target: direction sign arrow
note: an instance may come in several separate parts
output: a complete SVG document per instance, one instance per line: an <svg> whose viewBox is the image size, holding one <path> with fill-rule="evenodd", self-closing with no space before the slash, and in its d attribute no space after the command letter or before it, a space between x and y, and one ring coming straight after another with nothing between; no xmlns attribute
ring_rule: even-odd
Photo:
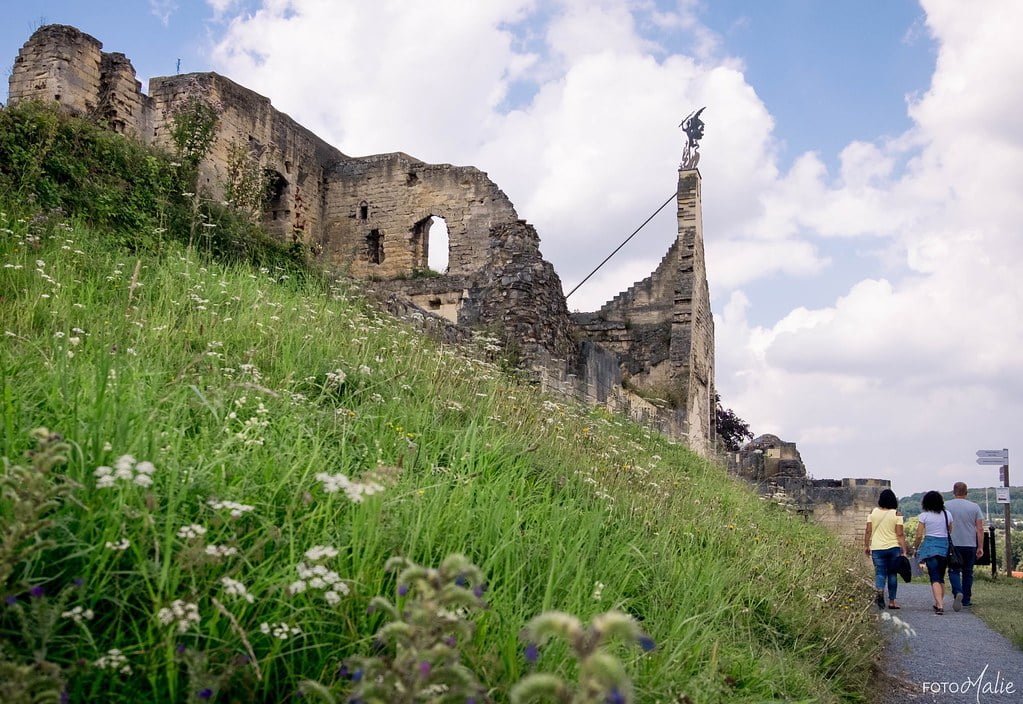
<svg viewBox="0 0 1023 704"><path fill-rule="evenodd" d="M1006 459L1001 457L979 457L976 461L977 464L984 465L1002 465L1006 464Z"/></svg>
<svg viewBox="0 0 1023 704"><path fill-rule="evenodd" d="M1000 450L979 450L975 452L978 457L995 458L1000 458L1007 459L1008 453L1006 449Z"/></svg>

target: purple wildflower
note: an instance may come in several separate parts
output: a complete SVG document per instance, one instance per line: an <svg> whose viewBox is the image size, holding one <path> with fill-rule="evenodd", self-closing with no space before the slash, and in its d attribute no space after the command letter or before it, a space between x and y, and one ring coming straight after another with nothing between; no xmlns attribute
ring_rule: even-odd
<svg viewBox="0 0 1023 704"><path fill-rule="evenodd" d="M34 598L40 598L45 596L45 590L43 586L38 585L31 588L29 592L30 596Z"/></svg>
<svg viewBox="0 0 1023 704"><path fill-rule="evenodd" d="M363 676L363 671L360 669L356 669L351 675L351 679L355 682L359 682Z"/></svg>
<svg viewBox="0 0 1023 704"><path fill-rule="evenodd" d="M483 594L486 590L486 586L484 584L480 584L473 587L473 593L477 598L481 598Z"/></svg>
<svg viewBox="0 0 1023 704"><path fill-rule="evenodd" d="M643 635L638 638L638 642L640 646L644 652L649 652L654 650L656 646L655 642L652 638L647 635Z"/></svg>
<svg viewBox="0 0 1023 704"><path fill-rule="evenodd" d="M418 667L421 677L426 678L429 676L431 669L431 664L427 661L421 661Z"/></svg>
<svg viewBox="0 0 1023 704"><path fill-rule="evenodd" d="M398 586L397 591L398 595L402 597L408 594L409 590L409 585L402 584Z"/></svg>
<svg viewBox="0 0 1023 704"><path fill-rule="evenodd" d="M85 581L82 577L77 577L72 582L75 587L81 587L84 585Z"/></svg>
<svg viewBox="0 0 1023 704"><path fill-rule="evenodd" d="M210 699L213 695L213 690L210 688L205 688L200 691L197 695L199 699L206 700Z"/></svg>
<svg viewBox="0 0 1023 704"><path fill-rule="evenodd" d="M538 661L539 655L539 651L537 645L533 643L529 643L525 649L524 655L527 662L534 663Z"/></svg>
<svg viewBox="0 0 1023 704"><path fill-rule="evenodd" d="M338 677L348 679L350 672L346 664L342 663L339 668L337 673Z"/></svg>
<svg viewBox="0 0 1023 704"><path fill-rule="evenodd" d="M467 578L463 575L459 575L455 580L455 584L460 587L465 587L469 584Z"/></svg>
<svg viewBox="0 0 1023 704"><path fill-rule="evenodd" d="M625 699L623 695L619 692L617 688L613 688L608 694L605 700L607 704L625 704Z"/></svg>
<svg viewBox="0 0 1023 704"><path fill-rule="evenodd" d="M457 640L455 636L451 635L445 637L443 642L449 647L454 648L457 646Z"/></svg>
<svg viewBox="0 0 1023 704"><path fill-rule="evenodd" d="M17 602L17 595L10 594L5 597L5 604L8 606L14 606Z"/></svg>
<svg viewBox="0 0 1023 704"><path fill-rule="evenodd" d="M176 647L175 649L177 654L184 654L186 650L186 648L185 644L181 643L179 643Z"/></svg>

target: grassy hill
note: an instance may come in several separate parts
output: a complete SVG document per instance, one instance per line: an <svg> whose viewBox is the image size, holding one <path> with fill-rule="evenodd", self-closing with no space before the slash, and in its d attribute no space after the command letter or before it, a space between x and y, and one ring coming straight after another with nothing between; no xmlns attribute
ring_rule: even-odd
<svg viewBox="0 0 1023 704"><path fill-rule="evenodd" d="M856 551L767 501L679 445L608 414L549 397L503 373L491 350L442 348L365 304L354 287L302 269L296 252L268 242L229 212L189 201L173 161L78 122L32 109L0 111L0 455L5 458L0 520L0 696L3 701L193 702L324 701L508 701L513 686L529 673L552 673L564 680L533 678L519 696L559 687L589 687L576 701L727 702L866 700L877 644L870 589L857 568ZM386 570L396 556L425 567ZM590 631L553 610L595 622ZM377 672L390 693L373 695Z"/></svg>

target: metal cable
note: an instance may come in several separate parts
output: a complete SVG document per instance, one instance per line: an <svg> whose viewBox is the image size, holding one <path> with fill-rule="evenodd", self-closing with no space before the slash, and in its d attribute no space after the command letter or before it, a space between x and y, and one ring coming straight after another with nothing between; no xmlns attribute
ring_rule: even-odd
<svg viewBox="0 0 1023 704"><path fill-rule="evenodd" d="M661 211L665 207L678 195L677 189L667 200L613 251L592 271L569 292L565 297L566 300L588 280L621 249Z"/></svg>

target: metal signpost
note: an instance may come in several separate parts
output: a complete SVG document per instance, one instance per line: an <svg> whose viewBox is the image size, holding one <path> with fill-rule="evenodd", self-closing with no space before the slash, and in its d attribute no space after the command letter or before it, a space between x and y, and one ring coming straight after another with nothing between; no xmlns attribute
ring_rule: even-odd
<svg viewBox="0 0 1023 704"><path fill-rule="evenodd" d="M976 462L981 465L1000 465L999 477L1004 485L996 490L996 503L1004 503L1005 525L1005 556L1006 574L1011 576L1012 568L1011 533L1011 516L1009 490L1009 466L1008 449L1004 448L1000 450L978 450Z"/></svg>

